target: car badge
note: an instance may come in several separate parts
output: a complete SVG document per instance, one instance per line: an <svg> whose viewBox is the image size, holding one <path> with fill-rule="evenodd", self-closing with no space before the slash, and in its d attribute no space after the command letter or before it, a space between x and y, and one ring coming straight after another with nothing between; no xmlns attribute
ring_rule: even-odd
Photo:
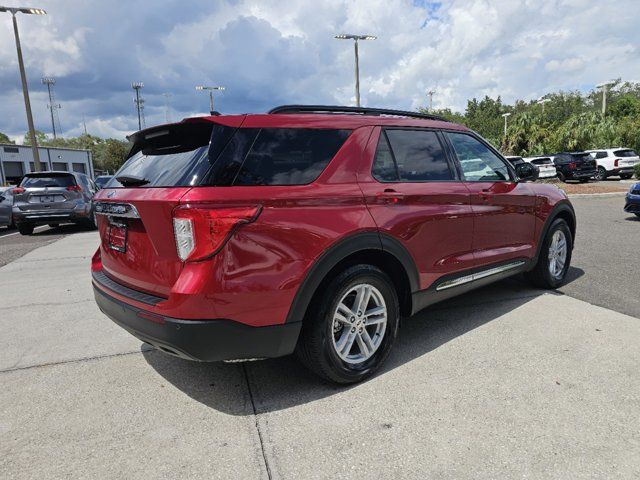
<svg viewBox="0 0 640 480"><path fill-rule="evenodd" d="M112 198L115 194L117 192L113 191L110 191L107 195L108 198Z"/></svg>

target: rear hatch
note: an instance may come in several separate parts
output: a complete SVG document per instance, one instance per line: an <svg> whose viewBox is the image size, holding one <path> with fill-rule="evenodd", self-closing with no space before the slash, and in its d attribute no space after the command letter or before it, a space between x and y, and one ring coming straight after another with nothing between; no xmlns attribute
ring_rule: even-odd
<svg viewBox="0 0 640 480"><path fill-rule="evenodd" d="M101 240L101 254L104 273L115 281L129 287L166 298L179 275L183 264L177 255L174 237L172 213L182 198L210 168L209 153L210 139L213 145L227 141L223 136L233 132L234 126L221 126L208 121L187 122L149 129L137 133L130 138L134 144L129 157L123 166L95 197L97 218Z"/></svg>
<svg viewBox="0 0 640 480"><path fill-rule="evenodd" d="M30 173L25 176L21 182L19 187L14 190L14 204L22 211L29 212L74 209L75 201L81 197L81 187L77 184L74 176L68 173L60 172L39 172L37 173Z"/></svg>
<svg viewBox="0 0 640 480"><path fill-rule="evenodd" d="M612 152L617 158L617 167L632 167L639 163L640 163L640 158L634 150L630 149L622 149Z"/></svg>
<svg viewBox="0 0 640 480"><path fill-rule="evenodd" d="M597 162L590 154L586 153L574 153L570 155L572 156L576 165L576 171L584 173L595 171L597 166Z"/></svg>

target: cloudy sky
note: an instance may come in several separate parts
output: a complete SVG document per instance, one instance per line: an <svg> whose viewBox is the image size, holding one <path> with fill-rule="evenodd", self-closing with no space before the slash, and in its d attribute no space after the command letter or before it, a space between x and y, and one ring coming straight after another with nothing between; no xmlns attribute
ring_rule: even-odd
<svg viewBox="0 0 640 480"><path fill-rule="evenodd" d="M208 96L193 89L196 84L225 85L227 90L217 97L216 109L226 113L261 112L279 104L300 103L354 104L353 43L332 38L340 32L375 34L379 39L360 44L362 104L412 110L427 103L425 91L435 89L434 106L463 110L468 97L501 95L509 103L517 98L532 99L552 91L574 89L586 91L603 80L620 77L626 80L640 80L640 15L637 0L600 1L596 0L457 0L437 2L402 0L370 0L360 1L318 0L281 1L223 0L196 1L36 0L29 4L15 0L0 0L8 6L27 6L47 9L47 17L18 15L36 128L50 132L46 90L39 80L44 75L55 77L60 121L64 135L80 135L83 115L90 134L121 137L137 129L131 81L144 81L145 117L148 126L166 121L165 93L170 93L168 113L171 121L208 111ZM0 14L0 131L20 139L27 130L10 15Z"/></svg>

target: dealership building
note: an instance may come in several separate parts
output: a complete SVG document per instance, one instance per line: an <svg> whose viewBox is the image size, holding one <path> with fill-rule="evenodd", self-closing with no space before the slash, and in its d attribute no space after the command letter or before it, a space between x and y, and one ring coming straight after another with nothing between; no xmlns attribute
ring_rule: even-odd
<svg viewBox="0 0 640 480"><path fill-rule="evenodd" d="M87 150L70 149L53 147L39 147L39 155L43 170L82 172L94 179L94 170L91 152ZM0 185L6 185L17 184L26 173L35 171L32 148L26 145L0 144Z"/></svg>

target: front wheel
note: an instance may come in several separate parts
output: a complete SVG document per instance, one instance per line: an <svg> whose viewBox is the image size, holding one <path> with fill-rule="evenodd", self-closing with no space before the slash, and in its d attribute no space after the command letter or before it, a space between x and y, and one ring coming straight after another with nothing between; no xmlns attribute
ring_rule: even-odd
<svg viewBox="0 0 640 480"><path fill-rule="evenodd" d="M565 220L561 219L554 220L544 238L537 262L533 270L525 274L528 280L534 285L540 288L553 289L560 287L564 283L570 264L572 252L573 241L571 232Z"/></svg>
<svg viewBox="0 0 640 480"><path fill-rule="evenodd" d="M328 380L342 384L355 383L373 374L385 361L397 336L399 321L399 309L398 296L391 280L383 271L372 265L356 265L348 268L331 280L322 294L317 295L311 303L306 316L297 349L297 353L303 364L315 373Z"/></svg>

